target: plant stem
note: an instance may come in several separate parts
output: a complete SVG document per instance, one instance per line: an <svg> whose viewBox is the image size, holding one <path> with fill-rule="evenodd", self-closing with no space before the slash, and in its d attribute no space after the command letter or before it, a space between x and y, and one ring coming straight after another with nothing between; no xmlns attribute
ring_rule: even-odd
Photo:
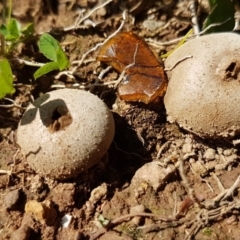
<svg viewBox="0 0 240 240"><path fill-rule="evenodd" d="M7 17L8 23L10 21L12 10L12 0L8 0L8 6L9 4L8 11L8 19Z"/></svg>
<svg viewBox="0 0 240 240"><path fill-rule="evenodd" d="M6 22L6 10L7 6L6 4L6 0L3 0L3 4L2 15L2 24L5 24ZM5 53L5 40L3 35L1 35L1 54L4 55Z"/></svg>

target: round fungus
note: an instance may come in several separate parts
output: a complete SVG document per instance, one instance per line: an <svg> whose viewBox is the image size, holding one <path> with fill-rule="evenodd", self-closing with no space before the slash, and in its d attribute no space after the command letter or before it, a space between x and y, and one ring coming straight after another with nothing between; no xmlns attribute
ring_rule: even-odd
<svg viewBox="0 0 240 240"><path fill-rule="evenodd" d="M106 152L113 140L115 128L113 117L110 111L104 103L97 96L85 91L74 89L63 89L50 92L37 99L28 107L21 120L17 132L17 141L26 157L29 165L38 173L42 175L61 180L73 177L97 164Z"/></svg>
<svg viewBox="0 0 240 240"><path fill-rule="evenodd" d="M207 137L231 139L235 138L240 132L240 59L239 55L240 51L240 35L233 33L217 33L196 38L187 42L177 49L165 60L165 68L171 68L176 62L180 61L168 74L169 82L164 101L169 121L177 123L184 128L202 137ZM181 61L187 55L192 57Z"/></svg>

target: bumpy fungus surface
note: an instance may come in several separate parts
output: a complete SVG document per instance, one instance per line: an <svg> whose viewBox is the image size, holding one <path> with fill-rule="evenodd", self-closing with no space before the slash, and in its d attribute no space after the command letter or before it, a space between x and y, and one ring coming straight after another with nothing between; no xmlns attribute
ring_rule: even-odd
<svg viewBox="0 0 240 240"><path fill-rule="evenodd" d="M63 89L50 92L42 96L29 106L24 115L19 125L17 133L17 141L26 157L29 165L39 174L62 180L63 179L70 178L88 169L97 163L107 151L113 139L115 127L113 118L111 113L105 104L96 96L88 92L74 89Z"/></svg>
<svg viewBox="0 0 240 240"><path fill-rule="evenodd" d="M100 48L97 60L104 62L110 65L120 73L125 71L125 76L121 83L118 86L118 95L122 100L129 101L138 101L143 102L147 104L159 97L163 96L165 94L167 82L162 62L157 59L144 40L139 37L131 32L122 32L124 33L119 33L110 39Z"/></svg>
<svg viewBox="0 0 240 240"><path fill-rule="evenodd" d="M189 41L179 48L168 57L165 62L166 68L170 68L178 61L189 55L193 57L179 63L172 71L168 72L169 82L164 100L169 122L176 122L182 127L203 137L218 137L231 139L238 136L240 132L240 39L240 35L232 33L220 33L203 36Z"/></svg>

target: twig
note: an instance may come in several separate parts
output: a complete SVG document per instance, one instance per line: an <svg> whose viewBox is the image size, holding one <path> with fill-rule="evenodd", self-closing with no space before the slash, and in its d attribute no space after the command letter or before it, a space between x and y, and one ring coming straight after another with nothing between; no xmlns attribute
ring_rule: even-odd
<svg viewBox="0 0 240 240"><path fill-rule="evenodd" d="M5 105L0 105L0 108L11 108L15 107L19 109L25 110L27 108L23 107L22 107L19 105L13 100L9 98L4 98L2 99L10 102L13 104Z"/></svg>
<svg viewBox="0 0 240 240"><path fill-rule="evenodd" d="M214 191L212 187L208 181L202 178L201 177L201 181L205 182L211 191L213 194L214 192Z"/></svg>
<svg viewBox="0 0 240 240"><path fill-rule="evenodd" d="M117 218L109 222L109 224L103 228L100 229L94 234L90 237L90 240L94 240L96 239L105 233L111 228L115 227L117 225L129 220L134 217L148 217L157 218L157 220L164 222L169 222L176 221L176 218L166 218L155 214L147 213L136 213L132 214L128 214Z"/></svg>
<svg viewBox="0 0 240 240"><path fill-rule="evenodd" d="M163 42L159 41L157 41L150 39L146 38L145 41L149 43L155 47L157 48L158 47L163 46L167 46L175 44L178 42L179 42L185 38L185 36L177 38L167 41ZM219 23L215 23L210 25L202 31L201 32L200 31L198 35L194 34L190 37L187 39L192 39L198 37L196 36L202 35L207 31L212 28L218 26L220 26L230 20L230 18L229 18L223 22Z"/></svg>
<svg viewBox="0 0 240 240"><path fill-rule="evenodd" d="M2 24L6 24L6 14L7 4L6 2L8 1L4 0L3 0L2 13ZM1 34L0 33L1 41L1 54L5 54L5 39L3 35Z"/></svg>
<svg viewBox="0 0 240 240"><path fill-rule="evenodd" d="M164 70L166 71L170 71L176 67L177 65L183 61L186 61L184 60L194 57L192 55L188 55L184 57L173 64L174 65L169 68L165 68Z"/></svg>
<svg viewBox="0 0 240 240"><path fill-rule="evenodd" d="M105 69L103 70L102 70L98 76L98 79L102 80L103 76L113 67L109 66Z"/></svg>
<svg viewBox="0 0 240 240"><path fill-rule="evenodd" d="M43 63L33 62L21 59L17 58L14 60L17 60L20 64L24 64L29 66L40 67L44 66L46 64Z"/></svg>
<svg viewBox="0 0 240 240"><path fill-rule="evenodd" d="M196 7L197 1L195 0L191 0L189 4L189 8L191 13L192 21L194 33L197 37L198 36L200 35L200 29L199 27L197 13L196 14L197 10L196 12L197 5Z"/></svg>
<svg viewBox="0 0 240 240"><path fill-rule="evenodd" d="M187 158L183 159L184 158L179 158L178 162L177 162L179 173L183 182L184 185L191 199L195 201L201 209L203 206L202 204L196 196L194 189L191 187L185 174L184 169L184 160L188 159ZM189 156L191 156L190 154Z"/></svg>
<svg viewBox="0 0 240 240"><path fill-rule="evenodd" d="M95 27L97 24L91 21L89 18L94 12L110 3L111 2L114 0L109 0L100 5L94 8L88 13L87 12L86 16L82 17L82 16L85 11L86 10L81 10L79 13L77 18L74 24L70 26L66 27L63 28L63 31L68 32L66 31L76 30L82 28L86 28L86 25L85 25L80 25L84 20L86 24L86 20L88 20L90 21L92 26Z"/></svg>
<svg viewBox="0 0 240 240"><path fill-rule="evenodd" d="M76 79L75 78L73 75L73 71L61 71L63 72L59 72L55 77L55 79L59 79L61 76L65 75L70 78L72 79Z"/></svg>
<svg viewBox="0 0 240 240"><path fill-rule="evenodd" d="M238 1L235 1L234 6L235 4L235 16L234 14L235 21L235 25L233 31L238 31L240 27L239 25L240 19L240 5Z"/></svg>
<svg viewBox="0 0 240 240"><path fill-rule="evenodd" d="M125 10L122 15L122 21L118 29L106 39L102 42L95 45L96 46L92 48L85 53L84 53L82 57L78 62L77 66L74 68L73 72L77 70L76 69L80 66L81 66L81 65L86 57L86 56L92 52L96 51L99 47L103 45L110 39L118 33L120 32L124 25L126 19L126 15L127 13Z"/></svg>
<svg viewBox="0 0 240 240"><path fill-rule="evenodd" d="M164 143L160 148L157 155L156 160L160 160L159 159L163 151L164 150L170 146L171 142L172 141L168 141Z"/></svg>
<svg viewBox="0 0 240 240"><path fill-rule="evenodd" d="M235 181L233 185L227 190L225 195L222 199L222 201L226 200L227 198L231 196L237 187L240 187L238 186L240 182L240 174L237 179Z"/></svg>
<svg viewBox="0 0 240 240"><path fill-rule="evenodd" d="M102 8L114 0L109 0L105 2L99 6L98 6L93 9L87 14L76 23L75 28L77 28L77 26L81 24L84 20L88 19L93 13L101 8Z"/></svg>
<svg viewBox="0 0 240 240"><path fill-rule="evenodd" d="M225 189L220 180L215 173L211 173L211 177L212 175L213 177L216 181L221 192L224 191L225 191Z"/></svg>
<svg viewBox="0 0 240 240"><path fill-rule="evenodd" d="M207 27L202 31L198 34L202 35L210 29L214 27L223 25L225 23L230 20L232 19L230 18L228 18L228 19L220 23L216 23L212 24Z"/></svg>
<svg viewBox="0 0 240 240"><path fill-rule="evenodd" d="M10 170L1 170L0 168L0 174L5 174L10 176L12 173L12 171Z"/></svg>

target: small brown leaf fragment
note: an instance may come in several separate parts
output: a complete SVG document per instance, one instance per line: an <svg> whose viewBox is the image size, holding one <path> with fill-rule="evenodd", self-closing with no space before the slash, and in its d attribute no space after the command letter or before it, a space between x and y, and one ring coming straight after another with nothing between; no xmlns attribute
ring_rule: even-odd
<svg viewBox="0 0 240 240"><path fill-rule="evenodd" d="M117 34L106 42L100 49L96 59L111 66L120 73L125 71L125 76L118 86L118 95L122 100L129 101L136 101L143 102L147 104L164 95L166 90L167 84L166 76L164 71L163 64L154 54L143 39L131 32L125 32Z"/></svg>
<svg viewBox="0 0 240 240"><path fill-rule="evenodd" d="M182 202L180 206L180 208L177 214L177 216L182 215L180 214L185 214L194 203L194 202L190 197L186 197Z"/></svg>

